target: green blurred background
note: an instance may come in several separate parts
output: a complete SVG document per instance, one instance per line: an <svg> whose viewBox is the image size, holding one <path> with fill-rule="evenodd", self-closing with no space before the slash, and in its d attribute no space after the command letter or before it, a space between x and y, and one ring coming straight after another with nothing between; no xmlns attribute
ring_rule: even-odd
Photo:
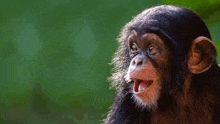
<svg viewBox="0 0 220 124"><path fill-rule="evenodd" d="M150 7L163 4L171 4L189 8L195 11L206 23L211 33L214 42L220 49L220 0L123 0L1 0L0 3L0 124L98 124L105 118L110 106L112 105L115 95L115 91L109 89L109 84L106 79L111 75L111 67L109 64L113 55L116 50L118 45L116 39L123 25L130 21L131 19L143 10Z"/></svg>

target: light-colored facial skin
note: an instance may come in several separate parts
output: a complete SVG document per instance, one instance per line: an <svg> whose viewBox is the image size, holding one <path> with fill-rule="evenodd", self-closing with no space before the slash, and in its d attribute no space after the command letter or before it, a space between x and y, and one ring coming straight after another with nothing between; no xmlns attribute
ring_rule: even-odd
<svg viewBox="0 0 220 124"><path fill-rule="evenodd" d="M150 108L154 108L157 106L157 102L161 95L162 83L162 82L164 78L162 73L166 72L169 73L168 69L165 67L161 67L159 66L155 67L151 60L152 60L158 65L169 66L165 63L168 63L169 59L169 51L164 42L159 36L153 33L149 33L142 35L137 35L137 33L133 33L129 36L128 41L129 39L130 54L132 58L128 71L128 75L127 73L126 78L133 81L133 90L134 98L137 104L143 106L147 106Z"/></svg>

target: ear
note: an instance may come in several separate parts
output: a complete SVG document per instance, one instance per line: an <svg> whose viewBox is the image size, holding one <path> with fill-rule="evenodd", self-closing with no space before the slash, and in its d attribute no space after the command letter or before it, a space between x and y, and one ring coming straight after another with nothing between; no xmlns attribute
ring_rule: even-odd
<svg viewBox="0 0 220 124"><path fill-rule="evenodd" d="M217 55L217 51L215 46L214 45L211 41L211 40L205 37L202 36L198 36L192 43L191 48L189 52L189 58L188 65L190 72L195 74L199 74L203 72L204 72L210 68L214 61Z"/></svg>

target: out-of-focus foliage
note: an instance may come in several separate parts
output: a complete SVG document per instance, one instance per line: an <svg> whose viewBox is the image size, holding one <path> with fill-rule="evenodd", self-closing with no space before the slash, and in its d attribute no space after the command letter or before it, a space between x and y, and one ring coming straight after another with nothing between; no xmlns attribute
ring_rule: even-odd
<svg viewBox="0 0 220 124"><path fill-rule="evenodd" d="M167 4L177 5L190 8L196 12L207 23L213 39L218 48L220 48L220 37L219 33L220 25L220 2L217 0L142 0L137 1L129 0L113 0L111 1L89 0L2 0L0 2L0 110L1 114L0 119L0 123L15 124L48 124L99 123L101 119L105 118L107 112L112 104L114 99L115 91L109 90L109 86L107 79L111 74L111 66L107 63L111 63L111 58L117 48L117 43L116 39L123 25L130 21L132 18L143 10L152 6Z"/></svg>

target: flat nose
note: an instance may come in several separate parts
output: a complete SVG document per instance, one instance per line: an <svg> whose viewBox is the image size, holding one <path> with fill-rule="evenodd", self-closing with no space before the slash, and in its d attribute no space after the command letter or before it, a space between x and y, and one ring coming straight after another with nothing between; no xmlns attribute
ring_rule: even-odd
<svg viewBox="0 0 220 124"><path fill-rule="evenodd" d="M134 61L136 65L142 65L143 64L143 60L141 59L135 59Z"/></svg>
<svg viewBox="0 0 220 124"><path fill-rule="evenodd" d="M137 58L133 60L132 65L132 66L136 66L134 65L139 66L143 64L143 59L139 58Z"/></svg>

